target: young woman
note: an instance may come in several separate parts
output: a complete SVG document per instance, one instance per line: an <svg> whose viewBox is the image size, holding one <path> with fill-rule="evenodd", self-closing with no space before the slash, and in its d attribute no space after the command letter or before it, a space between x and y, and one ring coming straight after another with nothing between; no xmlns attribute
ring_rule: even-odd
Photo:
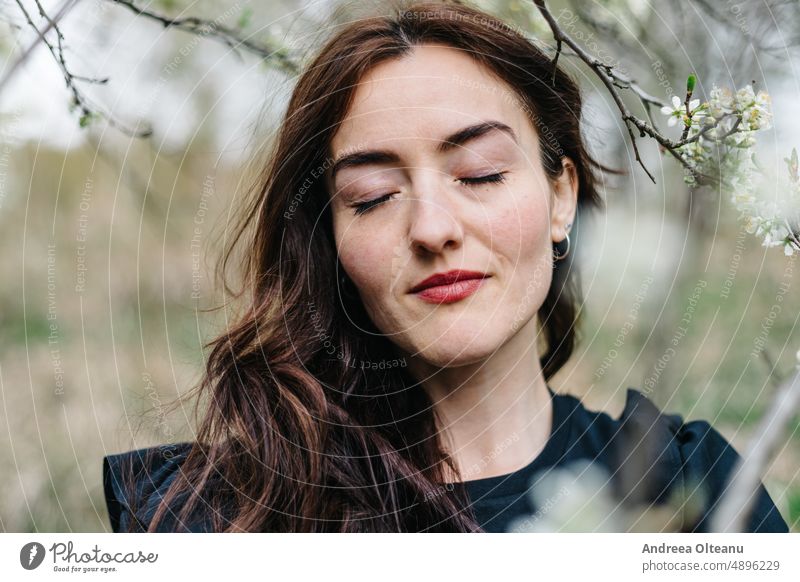
<svg viewBox="0 0 800 582"><path fill-rule="evenodd" d="M630 388L621 417L587 410L575 397L553 393L547 382L569 359L575 343L579 293L570 262L576 242L569 234L581 211L602 207L594 181L601 167L588 155L581 137L581 98L577 85L521 34L487 14L461 5L426 4L351 23L337 32L299 78L283 122L223 267L241 244L245 285L240 294L249 309L214 343L198 393L208 404L193 441L105 456L104 485L114 531L505 531L513 519L536 512L527 493L533 478L576 460L588 459L608 469L620 499L627 504L659 504L688 482L706 503L698 519L685 518L679 529L703 532L738 455L708 423L662 414L643 394ZM763 486L748 523L749 531L788 531Z"/></svg>

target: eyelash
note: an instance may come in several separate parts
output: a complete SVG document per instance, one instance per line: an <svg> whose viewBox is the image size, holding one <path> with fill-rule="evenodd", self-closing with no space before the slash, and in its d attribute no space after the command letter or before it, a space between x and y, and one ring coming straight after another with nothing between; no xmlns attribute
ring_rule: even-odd
<svg viewBox="0 0 800 582"><path fill-rule="evenodd" d="M468 186L491 183L499 183L505 181L505 172L501 172L484 176L471 178L464 178L458 179L461 183ZM372 200L354 205L354 215L362 215L374 207L379 205L389 200L394 193L384 195Z"/></svg>

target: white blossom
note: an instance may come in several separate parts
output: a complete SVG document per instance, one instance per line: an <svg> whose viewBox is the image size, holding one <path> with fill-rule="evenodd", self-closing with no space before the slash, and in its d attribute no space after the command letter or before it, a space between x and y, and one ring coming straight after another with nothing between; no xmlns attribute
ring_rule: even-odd
<svg viewBox="0 0 800 582"><path fill-rule="evenodd" d="M662 107L661 110L662 114L670 116L666 123L671 127L674 126L683 114L683 106L681 100L677 95L673 95L672 100L672 107L666 106Z"/></svg>
<svg viewBox="0 0 800 582"><path fill-rule="evenodd" d="M688 114L686 105L680 99L677 95L673 95L672 100L672 106L663 106L661 109L662 114L669 116L667 123L670 127L675 126L680 120L685 125L690 125L694 122L698 125L703 114L703 110L698 110L700 103L700 99L693 99L688 102Z"/></svg>
<svg viewBox="0 0 800 582"><path fill-rule="evenodd" d="M662 106L662 113L669 116L667 125L676 126L680 120L687 143L676 148L687 170L684 180L692 187L700 185L697 179L703 180L707 177L718 177L722 191L732 192L730 198L748 232L762 239L762 246L769 248L781 247L787 257L800 250L800 170L796 150L786 161L789 168L789 183L784 187L785 177L779 176L779 187L774 190L774 200L762 199L755 177L761 173L755 162L753 151L756 141L756 132L770 128L772 124L771 97L764 91L755 92L752 85L746 85L734 93L729 88L713 86L708 101L701 104L700 99L692 99L687 106L677 95L672 97L672 106Z"/></svg>
<svg viewBox="0 0 800 582"><path fill-rule="evenodd" d="M720 118L725 115L732 113L734 108L734 100L732 92L727 88L721 88L714 86L711 91L709 97L709 111L712 117L716 118Z"/></svg>

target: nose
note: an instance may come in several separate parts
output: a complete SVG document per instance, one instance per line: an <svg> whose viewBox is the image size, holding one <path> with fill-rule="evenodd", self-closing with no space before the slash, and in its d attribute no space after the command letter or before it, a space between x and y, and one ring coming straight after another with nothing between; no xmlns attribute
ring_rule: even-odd
<svg viewBox="0 0 800 582"><path fill-rule="evenodd" d="M417 191L413 196L409 229L410 246L413 252L421 255L442 253L445 249L456 249L462 244L463 232L459 218L459 210L456 204L451 202L451 194L442 183L446 178L440 176L426 183L432 186L422 191Z"/></svg>

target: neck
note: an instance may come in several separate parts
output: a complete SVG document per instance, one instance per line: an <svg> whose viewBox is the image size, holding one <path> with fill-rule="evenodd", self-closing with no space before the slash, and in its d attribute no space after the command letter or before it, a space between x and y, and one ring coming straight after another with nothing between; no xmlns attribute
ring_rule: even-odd
<svg viewBox="0 0 800 582"><path fill-rule="evenodd" d="M446 468L447 481L467 481L510 473L527 465L542 451L551 433L552 421L551 397L542 372L536 348L536 318L534 317L511 339L489 357L479 362L463 366L448 368L435 367L413 357L408 369L416 378L426 378L423 387L431 399L440 424L439 428L446 448L454 461L459 474L455 475Z"/></svg>

